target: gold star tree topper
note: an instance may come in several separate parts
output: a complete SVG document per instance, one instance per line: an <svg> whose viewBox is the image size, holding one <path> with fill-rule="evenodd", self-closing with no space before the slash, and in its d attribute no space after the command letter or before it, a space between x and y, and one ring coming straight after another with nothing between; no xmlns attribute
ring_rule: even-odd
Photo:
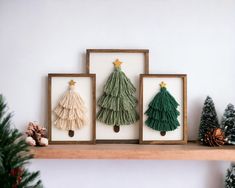
<svg viewBox="0 0 235 188"><path fill-rule="evenodd" d="M77 83L73 80L70 80L69 85L69 86L73 86Z"/></svg>
<svg viewBox="0 0 235 188"><path fill-rule="evenodd" d="M116 59L113 63L115 67L116 68L120 68L122 63L123 62L119 61L119 59Z"/></svg>
<svg viewBox="0 0 235 188"><path fill-rule="evenodd" d="M166 88L167 84L166 83L162 81L160 84L161 89L162 88Z"/></svg>

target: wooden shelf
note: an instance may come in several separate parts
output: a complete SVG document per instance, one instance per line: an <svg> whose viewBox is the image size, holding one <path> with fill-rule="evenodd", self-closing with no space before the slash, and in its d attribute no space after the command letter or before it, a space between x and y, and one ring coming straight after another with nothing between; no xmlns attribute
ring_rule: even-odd
<svg viewBox="0 0 235 188"><path fill-rule="evenodd" d="M35 156L36 159L134 159L157 160L218 160L235 161L235 146L229 146L217 147L213 148L199 145L196 143L190 143L186 145L149 145L127 144L108 144L86 145L51 145L47 147L32 147L31 151Z"/></svg>

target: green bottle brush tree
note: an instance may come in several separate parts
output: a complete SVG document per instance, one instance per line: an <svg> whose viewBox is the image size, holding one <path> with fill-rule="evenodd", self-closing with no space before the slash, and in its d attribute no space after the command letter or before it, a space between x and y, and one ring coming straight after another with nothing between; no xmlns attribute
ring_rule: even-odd
<svg viewBox="0 0 235 188"><path fill-rule="evenodd" d="M206 101L205 99L204 105L202 111L200 123L199 132L199 140L203 143L205 143L205 136L208 132L220 127L216 111L214 103L211 97L207 96Z"/></svg>
<svg viewBox="0 0 235 188"><path fill-rule="evenodd" d="M222 128L225 134L225 139L228 144L230 144L235 145L235 109L233 104L228 104L223 115L222 120Z"/></svg>
<svg viewBox="0 0 235 188"><path fill-rule="evenodd" d="M179 126L180 126L178 119L177 119L180 114L177 108L179 105L173 96L167 91L166 84L162 81L160 85L160 90L155 96L151 102L149 103L147 111L145 113L148 117L145 123L147 126L155 130L160 131L161 136L165 136L167 131L171 131L175 130Z"/></svg>
<svg viewBox="0 0 235 188"><path fill-rule="evenodd" d="M225 188L235 188L235 163L232 163L231 166L227 171L226 177L225 180Z"/></svg>
<svg viewBox="0 0 235 188"><path fill-rule="evenodd" d="M121 69L121 62L117 59L114 63L114 70L109 77L104 87L104 92L102 96L98 100L97 104L100 108L97 114L97 119L105 124L114 126L114 131L119 132L121 125L129 125L135 123L139 118L139 117L136 111L137 101L136 97L134 96L136 89L129 79Z"/></svg>

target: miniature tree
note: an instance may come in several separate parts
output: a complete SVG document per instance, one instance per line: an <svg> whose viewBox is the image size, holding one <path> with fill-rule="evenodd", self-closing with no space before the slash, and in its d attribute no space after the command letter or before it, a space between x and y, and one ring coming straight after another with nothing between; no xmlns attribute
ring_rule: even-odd
<svg viewBox="0 0 235 188"><path fill-rule="evenodd" d="M228 144L234 144L235 146L235 112L234 105L230 104L228 104L227 108L226 108L222 118L222 128L224 131L225 135L225 139Z"/></svg>
<svg viewBox="0 0 235 188"><path fill-rule="evenodd" d="M29 172L25 165L29 163L29 160L34 157L30 154L30 149L23 136L17 129L11 129L11 115L6 112L7 106L4 100L2 95L0 95L0 188L12 188L35 187L33 188L41 187L41 181L37 179L39 175L38 171L33 173Z"/></svg>
<svg viewBox="0 0 235 188"><path fill-rule="evenodd" d="M235 165L234 163L232 164L231 165L230 169L227 170L227 172L225 182L225 188L235 188Z"/></svg>
<svg viewBox="0 0 235 188"><path fill-rule="evenodd" d="M75 92L75 83L72 79L69 83L69 88L67 92L65 94L60 100L58 104L54 110L56 117L56 119L54 123L57 128L60 129L68 131L68 135L71 137L75 136L74 135L74 131L84 126L85 124L86 119L85 112L85 107L84 102L78 93Z"/></svg>
<svg viewBox="0 0 235 188"><path fill-rule="evenodd" d="M134 86L121 69L121 62L117 59L114 63L114 70L109 77L104 87L104 92L102 96L98 100L97 104L100 108L97 114L97 119L102 122L108 125L114 125L114 132L119 132L121 125L128 125L132 124L137 121L139 117L136 111L137 100L134 94L136 92L136 88Z"/></svg>
<svg viewBox="0 0 235 188"><path fill-rule="evenodd" d="M217 115L214 104L213 99L208 96L205 101L204 104L201 116L199 132L199 140L202 142L204 142L204 138L206 134L207 133L211 131L216 128L220 128Z"/></svg>

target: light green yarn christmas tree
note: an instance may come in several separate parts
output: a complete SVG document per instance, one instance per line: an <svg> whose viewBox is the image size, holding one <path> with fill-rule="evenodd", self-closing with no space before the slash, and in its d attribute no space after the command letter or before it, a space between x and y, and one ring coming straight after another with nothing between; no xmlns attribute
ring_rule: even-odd
<svg viewBox="0 0 235 188"><path fill-rule="evenodd" d="M139 117L136 111L137 100L134 94L136 92L136 88L134 86L121 69L122 62L117 59L114 63L114 70L109 77L104 87L104 92L102 96L98 100L97 104L100 108L97 114L97 119L105 124L114 126L114 131L119 132L121 125L129 125L135 123L139 118Z"/></svg>
<svg viewBox="0 0 235 188"><path fill-rule="evenodd" d="M145 123L147 126L155 130L160 131L161 135L165 136L166 132L175 130L178 126L180 126L178 119L177 119L180 114L177 108L179 105L172 95L167 91L166 84L163 82L161 82L160 87L160 92L157 93L153 99L149 104L147 111L145 113L148 117Z"/></svg>

